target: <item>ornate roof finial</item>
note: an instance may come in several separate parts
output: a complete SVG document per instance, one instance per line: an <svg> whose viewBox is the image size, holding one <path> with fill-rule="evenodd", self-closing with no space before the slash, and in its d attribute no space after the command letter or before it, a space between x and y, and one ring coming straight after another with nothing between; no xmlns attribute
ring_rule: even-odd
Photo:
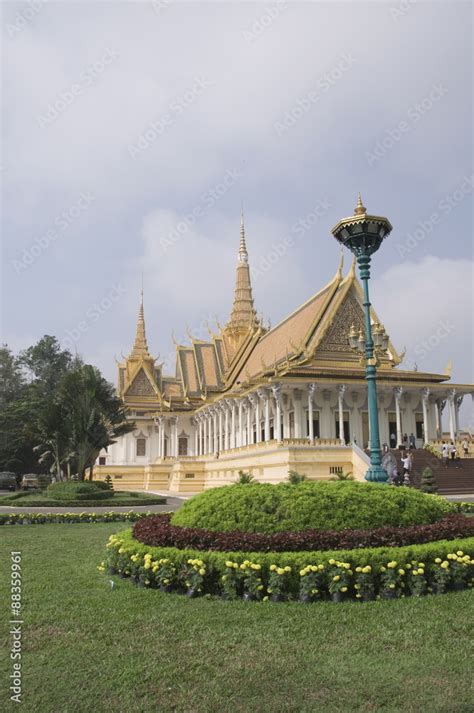
<svg viewBox="0 0 474 713"><path fill-rule="evenodd" d="M144 311L143 288L143 283L142 285L139 310L136 331L135 342L130 356L133 358L143 357L148 358L152 358L149 352L146 337Z"/></svg>
<svg viewBox="0 0 474 713"><path fill-rule="evenodd" d="M240 238L239 253L238 258L239 262L243 262L248 263L248 255L246 246L244 221L243 202L241 208L241 217L240 234Z"/></svg>
<svg viewBox="0 0 474 713"><path fill-rule="evenodd" d="M358 196L357 205L354 212L355 215L362 215L366 213L367 212L365 206L363 205L360 192L359 192Z"/></svg>

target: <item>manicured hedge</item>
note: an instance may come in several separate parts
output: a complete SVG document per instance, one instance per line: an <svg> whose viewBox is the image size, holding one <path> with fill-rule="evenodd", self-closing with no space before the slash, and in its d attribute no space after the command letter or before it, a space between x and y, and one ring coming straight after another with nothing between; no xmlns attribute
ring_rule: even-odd
<svg viewBox="0 0 474 713"><path fill-rule="evenodd" d="M136 512L130 511L126 513L118 512L84 513L54 513L48 514L34 513L0 514L0 525L22 525L59 523L57 524L77 523L122 522L133 522L150 516L151 512Z"/></svg>
<svg viewBox="0 0 474 713"><path fill-rule="evenodd" d="M215 531L236 531L271 533L288 531L295 532L311 529L324 530L366 529L387 526L408 526L436 522L455 509L453 505L439 496L426 494L414 489L393 487L384 484L349 482L307 481L297 485L287 484L238 484L212 489L191 498L173 515L172 524L177 526L203 528Z"/></svg>
<svg viewBox="0 0 474 713"><path fill-rule="evenodd" d="M49 484L46 491L49 497L55 500L100 500L112 498L114 493L107 485L100 482L80 481L82 482L72 481L66 481Z"/></svg>
<svg viewBox="0 0 474 713"><path fill-rule="evenodd" d="M273 596L280 583L284 598L297 599L303 592L309 576L315 583L308 600L327 597L337 592L343 597L356 598L361 591L384 596L401 596L405 593L416 594L472 586L473 574L474 537L401 547L362 548L354 550L273 553L269 552L206 552L165 547L150 547L136 541L130 529L111 536L108 545L108 558L98 567L102 571L133 577L134 581L144 586L159 587L168 591L188 591L189 595L208 594L254 598Z"/></svg>
<svg viewBox="0 0 474 713"><path fill-rule="evenodd" d="M198 550L272 552L325 550L334 549L350 549L358 547L402 546L429 542L444 539L453 539L474 536L474 519L460 514L449 515L437 523L402 528L388 527L365 530L324 531L314 530L307 530L300 532L283 532L271 534L239 532L218 532L198 528L180 527L170 524L170 514L159 514L136 522L133 531L134 537L142 543L153 546L177 547L179 549L194 549Z"/></svg>

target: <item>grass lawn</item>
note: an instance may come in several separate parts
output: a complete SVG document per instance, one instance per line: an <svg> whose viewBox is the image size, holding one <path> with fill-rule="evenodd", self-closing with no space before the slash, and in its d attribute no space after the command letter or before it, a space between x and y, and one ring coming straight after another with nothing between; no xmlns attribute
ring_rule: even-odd
<svg viewBox="0 0 474 713"><path fill-rule="evenodd" d="M1 527L1 601L6 602L9 594L8 574L11 549L22 551L23 601L23 712L47 713L183 711L187 713L258 712L307 712L342 713L355 711L472 712L472 629L474 597L470 591L423 598L367 603L301 605L194 600L135 587L127 580L115 579L116 587L111 591L109 577L96 571L109 535L125 528L123 523L106 524L11 526ZM14 710L14 703L8 703L10 662L3 657L0 668L2 710ZM1 646L9 652L8 611L3 607Z"/></svg>
<svg viewBox="0 0 474 713"><path fill-rule="evenodd" d="M48 497L47 493L13 493L10 495L0 497L0 505L4 506L21 507L98 507L110 510L115 506L132 506L162 504L166 502L166 498L154 495L150 495L134 492L116 491L112 498L100 500L64 500Z"/></svg>

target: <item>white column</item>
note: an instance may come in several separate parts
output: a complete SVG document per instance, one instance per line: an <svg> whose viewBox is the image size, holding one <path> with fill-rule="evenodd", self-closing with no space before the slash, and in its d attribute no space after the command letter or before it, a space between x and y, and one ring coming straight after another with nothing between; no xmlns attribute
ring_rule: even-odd
<svg viewBox="0 0 474 713"><path fill-rule="evenodd" d="M219 404L217 408L218 408L218 450L220 453L223 449L223 440L222 436L223 426L223 417L222 419L223 413L222 408L223 408L222 404Z"/></svg>
<svg viewBox="0 0 474 713"><path fill-rule="evenodd" d="M264 409L264 441L267 442L270 440L270 403L268 391L265 389L261 389L258 393L260 397L263 401Z"/></svg>
<svg viewBox="0 0 474 713"><path fill-rule="evenodd" d="M302 398L302 393L300 389L295 389L293 392L294 414L294 420L295 438L299 439L303 438L303 425L302 423L303 419Z"/></svg>
<svg viewBox="0 0 474 713"><path fill-rule="evenodd" d="M428 402L430 391L427 387L422 392L422 399L423 419L424 441L425 445L429 440L429 430L428 407Z"/></svg>
<svg viewBox="0 0 474 713"><path fill-rule="evenodd" d="M434 402L435 412L435 418L436 434L436 438L439 438L438 439L442 437L441 414L439 399Z"/></svg>
<svg viewBox="0 0 474 713"><path fill-rule="evenodd" d="M231 402L231 432L230 447L235 449L236 445L236 405L234 399Z"/></svg>
<svg viewBox="0 0 474 713"><path fill-rule="evenodd" d="M199 416L198 421L198 444L197 455L202 455L202 423L201 416Z"/></svg>
<svg viewBox="0 0 474 713"><path fill-rule="evenodd" d="M198 421L195 417L192 422L193 422L194 428L194 451L193 455L196 456L199 454L199 425Z"/></svg>
<svg viewBox="0 0 474 713"><path fill-rule="evenodd" d="M338 387L338 409L339 431L339 439L342 445L345 445L344 429L343 406L344 392L345 394L346 386L343 384Z"/></svg>
<svg viewBox="0 0 474 713"><path fill-rule="evenodd" d="M456 436L455 429L455 414L454 410L455 390L452 390L448 396L449 419L450 437L453 442Z"/></svg>
<svg viewBox="0 0 474 713"><path fill-rule="evenodd" d="M212 408L212 423L213 439L211 452L215 454L218 450L218 434L217 427L218 429L217 415L216 408Z"/></svg>
<svg viewBox="0 0 474 713"><path fill-rule="evenodd" d="M314 435L313 412L313 406L314 394L316 387L314 383L308 384L308 436L311 441L315 440L314 439Z"/></svg>
<svg viewBox="0 0 474 713"><path fill-rule="evenodd" d="M178 458L178 421L178 417L175 417L173 431L174 429L174 457Z"/></svg>
<svg viewBox="0 0 474 713"><path fill-rule="evenodd" d="M403 392L402 387L398 387L394 389L396 412L397 443L396 444L398 448L401 445L403 437L402 432L401 417L400 404L401 396Z"/></svg>
<svg viewBox="0 0 474 713"><path fill-rule="evenodd" d="M275 384L272 388L273 396L275 400L274 432L275 439L279 442L282 440L281 425L281 384Z"/></svg>
<svg viewBox="0 0 474 713"><path fill-rule="evenodd" d="M164 458L165 456L165 427L166 423L164 418L160 418L161 424L161 457Z"/></svg>
<svg viewBox="0 0 474 713"><path fill-rule="evenodd" d="M225 408L224 415L225 416L224 423L224 449L227 450L229 449L229 403L227 400L224 404L224 410Z"/></svg>
<svg viewBox="0 0 474 713"><path fill-rule="evenodd" d="M252 417L252 405L250 399L247 399L246 403L247 415L247 427L246 444L247 446L251 444L253 440Z"/></svg>
<svg viewBox="0 0 474 713"><path fill-rule="evenodd" d="M457 438L459 435L460 430L459 423L459 410L463 400L463 395L458 395L460 396L455 397L454 402L455 425L455 434Z"/></svg>
<svg viewBox="0 0 474 713"><path fill-rule="evenodd" d="M254 409L255 430L256 436L256 443L259 443L261 440L261 436L260 413L260 399L258 392L251 394L250 399Z"/></svg>
<svg viewBox="0 0 474 713"><path fill-rule="evenodd" d="M239 428L237 442L237 446L240 447L244 445L243 442L243 401L239 399L238 408L238 420Z"/></svg>

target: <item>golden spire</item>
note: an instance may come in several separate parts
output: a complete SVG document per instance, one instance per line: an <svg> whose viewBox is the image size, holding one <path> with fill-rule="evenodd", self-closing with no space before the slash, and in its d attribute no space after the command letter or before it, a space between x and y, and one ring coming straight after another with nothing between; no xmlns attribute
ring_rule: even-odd
<svg viewBox="0 0 474 713"><path fill-rule="evenodd" d="M143 288L142 286L139 311L138 316L135 340L133 348L130 357L133 358L138 358L142 357L147 358L152 358L149 352L146 337L144 312L143 297Z"/></svg>
<svg viewBox="0 0 474 713"><path fill-rule="evenodd" d="M362 215L366 213L367 212L365 207L362 202L361 195L359 192L358 197L357 205L354 212L355 215Z"/></svg>
<svg viewBox="0 0 474 713"><path fill-rule="evenodd" d="M250 274L250 270L248 262L248 255L245 238L245 233L243 209L241 215L240 240L236 276L233 305L230 319L226 326L228 330L242 331L259 324L254 306Z"/></svg>
<svg viewBox="0 0 474 713"><path fill-rule="evenodd" d="M248 254L246 244L245 235L244 218L243 207L242 205L241 214L240 239L239 251L238 258L239 262L243 262L248 263Z"/></svg>

